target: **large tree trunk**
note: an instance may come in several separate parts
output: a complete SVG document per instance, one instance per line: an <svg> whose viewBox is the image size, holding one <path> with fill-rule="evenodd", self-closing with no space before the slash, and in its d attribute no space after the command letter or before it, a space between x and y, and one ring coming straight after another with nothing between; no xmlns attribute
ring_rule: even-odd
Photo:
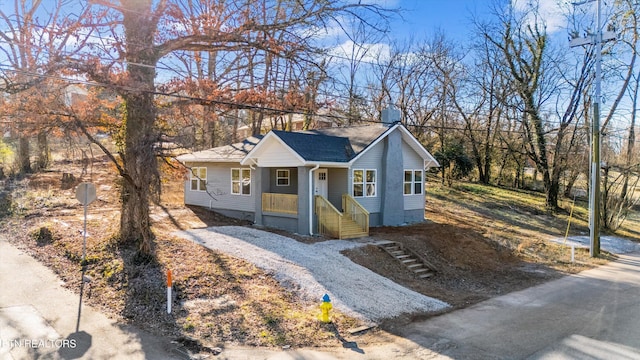
<svg viewBox="0 0 640 360"><path fill-rule="evenodd" d="M29 138L25 136L20 136L19 140L17 157L16 160L18 169L21 174L29 173L33 171L32 170L30 160L30 145Z"/></svg>
<svg viewBox="0 0 640 360"><path fill-rule="evenodd" d="M149 13L150 2L133 0L124 7L133 11L124 11L124 22L127 41L127 73L128 87L134 89L123 93L126 111L124 152L122 154L125 172L122 190L122 205L120 229L120 237L122 242L138 242L140 254L147 255L152 253L153 235L150 221L149 208L151 197L158 194L159 174L154 149L157 138L154 126L156 115L153 92L154 88L155 66L157 59L153 46L154 33L156 28L155 19L150 15L140 15Z"/></svg>
<svg viewBox="0 0 640 360"><path fill-rule="evenodd" d="M40 131L37 136L38 150L37 156L36 169L39 170L45 169L49 166L50 160L50 154L48 140L47 135L45 131Z"/></svg>
<svg viewBox="0 0 640 360"><path fill-rule="evenodd" d="M127 116L125 131L125 150L123 156L125 170L128 175L123 183L122 194L122 205L120 231L121 241L127 242L134 241L139 243L139 249L142 254L150 254L152 250L153 235L150 226L149 208L151 197L157 193L159 176L157 168L157 163L153 148L154 142L154 126L155 114L153 102L153 95L149 93L131 94L125 97Z"/></svg>

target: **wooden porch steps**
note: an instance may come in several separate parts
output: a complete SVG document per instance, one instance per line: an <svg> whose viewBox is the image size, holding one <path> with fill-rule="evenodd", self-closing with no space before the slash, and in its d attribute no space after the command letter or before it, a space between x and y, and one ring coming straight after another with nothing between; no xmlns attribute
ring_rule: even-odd
<svg viewBox="0 0 640 360"><path fill-rule="evenodd" d="M429 278L435 275L436 271L434 266L425 259L406 247L401 243L390 241L382 241L375 244L382 249L395 258L409 270L413 272L415 276L421 279Z"/></svg>
<svg viewBox="0 0 640 360"><path fill-rule="evenodd" d="M356 238L368 236L368 232L362 229L355 221L344 218L342 225L342 234L341 239Z"/></svg>

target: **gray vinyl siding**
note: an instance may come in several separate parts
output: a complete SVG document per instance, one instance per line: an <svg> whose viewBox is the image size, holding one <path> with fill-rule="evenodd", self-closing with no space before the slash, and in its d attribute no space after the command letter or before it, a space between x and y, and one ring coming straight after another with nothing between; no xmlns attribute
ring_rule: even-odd
<svg viewBox="0 0 640 360"><path fill-rule="evenodd" d="M329 182L328 191L328 199L337 209L341 210L342 204L342 195L349 192L349 188L348 183L349 175L348 177L349 170L345 168L328 168L328 178Z"/></svg>
<svg viewBox="0 0 640 360"><path fill-rule="evenodd" d="M230 164L222 163L218 164L206 163L190 163L186 166L193 167L207 167L207 191L190 191L190 180L185 181L185 195L184 200L185 204L202 206L214 209L225 209L246 212L254 212L256 203L255 198L258 192L255 180L255 171L251 170L252 183L251 184L251 195L241 195L231 194L231 168L248 168L240 166L240 164Z"/></svg>
<svg viewBox="0 0 640 360"><path fill-rule="evenodd" d="M407 144L403 141L402 148L403 154L404 170L415 170L424 169L424 160ZM419 195L403 195L404 201L404 210L417 210L424 209L425 205L425 196L424 191L425 183L424 185L425 176L423 171L423 194ZM404 173L401 175L404 176Z"/></svg>
<svg viewBox="0 0 640 360"><path fill-rule="evenodd" d="M288 194L298 194L298 171L297 167L279 167L277 168L270 168L270 180L269 192L273 193ZM289 170L289 186L278 186L276 180L277 180L276 176L277 170Z"/></svg>
<svg viewBox="0 0 640 360"><path fill-rule="evenodd" d="M349 194L353 196L353 169L360 169L367 170L376 169L376 197L355 197L356 200L366 209L371 213L376 213L380 211L381 205L381 201L380 192L382 188L381 185L383 180L383 176L381 168L381 161L384 148L384 141L379 141L374 147L369 149L358 160L357 159L349 170L348 181L347 179Z"/></svg>

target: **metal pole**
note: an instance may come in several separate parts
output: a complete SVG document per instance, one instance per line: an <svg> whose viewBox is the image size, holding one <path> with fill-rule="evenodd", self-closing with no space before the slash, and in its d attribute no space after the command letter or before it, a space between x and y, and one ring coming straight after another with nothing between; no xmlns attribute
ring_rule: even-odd
<svg viewBox="0 0 640 360"><path fill-rule="evenodd" d="M84 219L83 240L83 246L82 259L82 263L83 269L84 269L86 257L86 236L87 222L88 190L88 183L84 184L85 189L84 190Z"/></svg>
<svg viewBox="0 0 640 360"><path fill-rule="evenodd" d="M597 0L596 21L597 24L595 44L596 47L595 92L593 103L594 111L594 117L592 123L592 140L591 168L590 209L589 224L590 232L590 257L597 257L600 252L600 228L599 224L600 206L600 112L601 90L601 61L602 41L601 18L601 0Z"/></svg>

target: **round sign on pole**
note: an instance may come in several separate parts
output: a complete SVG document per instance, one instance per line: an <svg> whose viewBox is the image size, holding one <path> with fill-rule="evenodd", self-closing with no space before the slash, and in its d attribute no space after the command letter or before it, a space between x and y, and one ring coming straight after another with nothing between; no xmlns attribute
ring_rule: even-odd
<svg viewBox="0 0 640 360"><path fill-rule="evenodd" d="M96 200L96 189L94 184L90 183L83 182L78 185L76 191L76 197L79 202L83 205L88 205Z"/></svg>

